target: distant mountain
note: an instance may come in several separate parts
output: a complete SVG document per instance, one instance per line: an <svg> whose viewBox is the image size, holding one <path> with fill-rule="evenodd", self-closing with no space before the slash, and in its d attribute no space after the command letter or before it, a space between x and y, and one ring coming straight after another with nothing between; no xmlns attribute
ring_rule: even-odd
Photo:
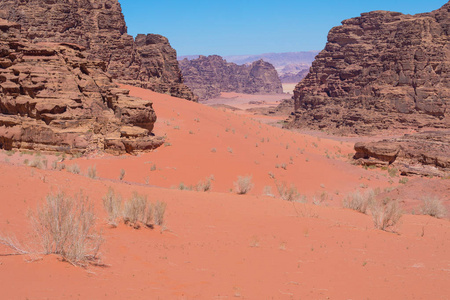
<svg viewBox="0 0 450 300"><path fill-rule="evenodd" d="M231 62L239 65L250 64L261 59L272 64L274 66L283 82L290 83L295 83L300 81L308 73L312 63L319 51L306 51L302 52L271 53L251 55L238 55L226 56L222 57L228 62ZM199 55L190 55L188 56L179 56L178 60L186 59L190 60L199 58Z"/></svg>

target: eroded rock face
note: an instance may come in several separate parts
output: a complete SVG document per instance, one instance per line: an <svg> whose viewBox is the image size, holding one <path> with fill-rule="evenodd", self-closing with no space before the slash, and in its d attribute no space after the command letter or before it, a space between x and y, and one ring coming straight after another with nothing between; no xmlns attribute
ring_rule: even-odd
<svg viewBox="0 0 450 300"><path fill-rule="evenodd" d="M15 0L1 0L0 5L0 18L19 23L22 27L24 37L34 42L42 42L71 43L81 45L86 48L88 59L103 61L109 74L114 78L122 82L183 98L190 100L197 100L192 92L184 85L179 67L176 58L176 52L170 45L167 39L157 35L139 36L135 42L132 36L128 35L124 18L118 0L60 0L56 1L36 0L19 1Z"/></svg>
<svg viewBox="0 0 450 300"><path fill-rule="evenodd" d="M91 150L103 150L119 153L153 149L162 144L164 140L150 135L156 118L151 102L128 96L128 90L119 89L106 72L106 63L90 61L86 58L82 46L66 43L31 43L21 37L19 24L0 19L0 147L4 149L19 148L73 152L83 152Z"/></svg>
<svg viewBox="0 0 450 300"><path fill-rule="evenodd" d="M360 163L364 165L378 165L376 166L390 165L397 166L404 175L414 174L432 176L449 176L450 172L450 131L425 132L405 135L400 138L384 140L377 142L367 142L354 144L356 153L354 158Z"/></svg>
<svg viewBox="0 0 450 300"><path fill-rule="evenodd" d="M233 63L229 63L221 57L216 55L206 57L201 55L198 59L191 60L185 59L180 61L180 65L184 79L186 84L199 98L204 100L220 96L220 92L234 92L250 94L262 94L283 93L281 82L275 69L271 64L261 60L254 62L250 65L238 65Z"/></svg>
<svg viewBox="0 0 450 300"><path fill-rule="evenodd" d="M291 126L305 126L318 129L325 128L331 132L369 134L377 130L430 127L446 128L450 126L450 48L449 40L450 24L450 2L433 12L410 16L395 12L377 11L363 14L359 17L343 21L341 26L333 28L329 33L325 49L317 56L307 77L297 85L294 93L296 116Z"/></svg>

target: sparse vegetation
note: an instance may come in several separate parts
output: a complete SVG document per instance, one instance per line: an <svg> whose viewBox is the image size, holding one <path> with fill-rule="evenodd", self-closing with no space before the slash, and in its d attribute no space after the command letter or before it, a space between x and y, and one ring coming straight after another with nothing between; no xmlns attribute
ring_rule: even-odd
<svg viewBox="0 0 450 300"><path fill-rule="evenodd" d="M141 224L146 226L151 227L151 222L153 218L153 209L152 204L148 202L146 195L140 195L136 192L134 192L131 198L124 204L123 217L124 223L129 225L136 229L140 228Z"/></svg>
<svg viewBox="0 0 450 300"><path fill-rule="evenodd" d="M124 169L121 169L120 172L119 176L119 180L122 181L123 180L126 173Z"/></svg>
<svg viewBox="0 0 450 300"><path fill-rule="evenodd" d="M196 186L196 191L206 192L211 190L212 184L212 178L210 177L205 178L207 179L201 180L199 181Z"/></svg>
<svg viewBox="0 0 450 300"><path fill-rule="evenodd" d="M427 215L438 218L443 218L447 215L447 211L443 204L441 200L437 197L435 197L427 196L422 199L422 205L420 209L422 214Z"/></svg>
<svg viewBox="0 0 450 300"><path fill-rule="evenodd" d="M73 164L68 166L67 165L66 170L69 172L75 174L79 174L80 172L80 168L78 164Z"/></svg>
<svg viewBox="0 0 450 300"><path fill-rule="evenodd" d="M211 151L212 153L216 153L217 151L217 149L216 148L212 148Z"/></svg>
<svg viewBox="0 0 450 300"><path fill-rule="evenodd" d="M251 180L252 180L252 176L238 176L238 180L235 182L234 183L236 193L241 195L246 194L252 189L254 185Z"/></svg>
<svg viewBox="0 0 450 300"><path fill-rule="evenodd" d="M88 167L88 177L92 179L96 179L97 178L96 171L97 173L96 168L95 164L92 168L92 166Z"/></svg>
<svg viewBox="0 0 450 300"><path fill-rule="evenodd" d="M394 230L402 215L402 212L398 201L387 199L380 201L373 201L371 205L370 204L370 209L375 228L387 231L388 227Z"/></svg>
<svg viewBox="0 0 450 300"><path fill-rule="evenodd" d="M294 202L306 202L306 201L305 197L301 195L298 191L297 187L293 184L292 183L289 187L286 182L277 183L276 184L280 197L284 200Z"/></svg>
<svg viewBox="0 0 450 300"><path fill-rule="evenodd" d="M45 254L58 254L66 261L78 266L87 266L88 263L98 263L98 257L99 249L103 241L102 236L95 231L95 227L96 217L93 211L93 204L81 193L74 198L66 196L64 193L60 192L56 194L51 194L47 196L45 205L37 209L37 214L32 216L32 221L34 228L41 243Z"/></svg>
<svg viewBox="0 0 450 300"><path fill-rule="evenodd" d="M363 194L362 195L360 191L357 191L353 193L348 194L343 201L343 207L355 210L360 212L366 214L369 207L374 201L375 199L375 192L372 190L368 190Z"/></svg>
<svg viewBox="0 0 450 300"><path fill-rule="evenodd" d="M114 227L118 227L118 219L120 218L122 210L122 197L120 194L116 194L110 186L107 193L103 198L103 205L108 215L108 224Z"/></svg>
<svg viewBox="0 0 450 300"><path fill-rule="evenodd" d="M165 212L167 204L164 202L157 201L154 207L154 222L155 224L160 226L164 224L164 220Z"/></svg>

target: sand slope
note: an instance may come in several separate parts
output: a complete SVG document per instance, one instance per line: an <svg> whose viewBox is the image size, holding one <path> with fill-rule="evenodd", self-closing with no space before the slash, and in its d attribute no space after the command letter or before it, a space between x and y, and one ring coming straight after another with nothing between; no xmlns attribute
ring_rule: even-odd
<svg viewBox="0 0 450 300"><path fill-rule="evenodd" d="M285 131L259 123L244 115L239 115L129 86L131 94L152 100L158 115L155 131L156 135L166 135L169 145L147 154L116 157L107 155L63 161L66 165L78 163L83 173L77 176L66 171L40 170L9 162L0 164L0 233L14 233L24 243L31 240L27 209L33 209L52 191L64 190L70 195L81 189L95 202L99 229L103 230L105 241L102 251L103 260L107 267L90 267L87 271L59 261L59 257L0 256L0 279L3 299L226 299L230 298L263 299L447 299L450 292L450 222L429 217L408 215L404 216L396 234L373 229L372 217L341 208L342 198L349 192L358 189L397 186L398 177L392 179L385 171L364 169L346 163L353 144L323 139ZM162 228L134 230L124 225L114 229L107 226L101 200L110 186L127 198L135 191L148 195L150 200L167 201L166 225ZM293 203L281 200L269 172L280 182L294 183L302 194L307 195L309 203ZM249 195L240 196L230 192L238 175L252 175L255 186ZM214 174L212 192L181 191L169 188L181 184L192 185ZM96 165L98 178L94 180L82 175L89 166ZM271 186L275 198L263 195L264 186ZM325 200L320 206L311 204L313 198L320 199L322 194ZM448 186L448 180L434 180L432 184ZM122 182L118 180L121 168L126 171ZM0 246L0 253L8 253L8 249Z"/></svg>

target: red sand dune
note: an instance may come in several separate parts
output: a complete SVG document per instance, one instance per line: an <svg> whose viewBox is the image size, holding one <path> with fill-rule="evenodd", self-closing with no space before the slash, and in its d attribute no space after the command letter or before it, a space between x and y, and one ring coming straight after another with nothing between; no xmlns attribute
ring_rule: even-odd
<svg viewBox="0 0 450 300"><path fill-rule="evenodd" d="M346 162L354 144L298 134L262 124L245 115L236 114L137 88L128 87L133 95L152 100L158 116L155 135L166 135L169 145L146 154L116 157L108 155L64 161L66 165L78 163L84 175L89 166L96 166L98 179L72 174L66 171L40 170L13 163L14 159L0 164L0 234L15 233L21 242L29 241L32 232L26 212L36 207L48 193L60 190L72 194L81 189L94 201L105 240L102 250L103 261L108 267L90 267L86 270L61 262L58 257L0 256L0 280L4 299L269 299L447 299L450 294L450 222L425 216L404 215L397 234L374 229L370 216L341 208L341 201L346 194L357 189L398 186L398 176L392 180L386 171L361 169ZM114 229L107 226L101 200L110 186L127 198L135 191L148 195L150 200L167 201L166 226L162 228L135 230L124 225ZM295 184L301 193L308 197L309 204L293 203L278 199L274 180L269 175L270 171L277 180ZM251 175L255 185L249 195L240 196L230 192L238 175ZM445 194L449 180L428 180L415 178L410 188L422 193L429 185ZM169 188L181 184L192 185L214 174L212 192L181 191ZM328 199L320 206L311 204L313 197L319 198L323 193ZM264 186L271 186L276 198L262 195ZM118 180L121 168L125 170L123 182ZM0 253L9 253L8 249L0 246ZM448 201L448 195L440 194Z"/></svg>

